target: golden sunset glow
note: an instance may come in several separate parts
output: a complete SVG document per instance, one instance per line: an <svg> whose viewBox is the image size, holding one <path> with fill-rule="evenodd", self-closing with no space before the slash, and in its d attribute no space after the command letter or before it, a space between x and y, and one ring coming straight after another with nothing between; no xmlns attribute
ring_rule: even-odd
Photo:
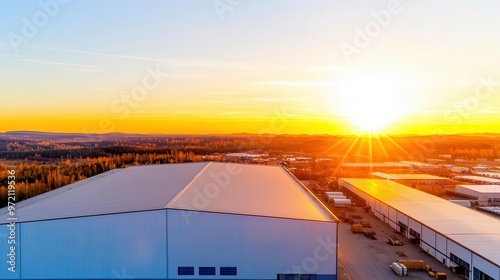
<svg viewBox="0 0 500 280"><path fill-rule="evenodd" d="M13 130L36 130L60 132L115 132L205 134L219 133L314 134L357 134L361 132L399 134L411 134L500 132L500 76L498 72L500 37L496 36L500 23L492 8L477 13L477 18L471 18L469 10L479 8L472 3L461 3L452 14L445 4L421 3L414 16L406 6L376 33L366 33L364 26L376 24L371 12L386 8L387 3L380 1L369 2L363 9L352 3L327 2L310 5L305 2L241 5L226 13L223 21L208 3L201 1L196 12L184 1L168 1L148 6L126 1L117 9L111 5L108 14L102 8L91 22L77 16L80 12L68 4L56 19L61 22L38 28L38 32L18 42L0 41L0 89L3 98L0 112L1 132ZM8 24L0 26L0 34L16 34L23 38L23 22L20 15L32 15L32 8L27 5L5 7L3 17ZM422 29L418 11L435 11L425 15L429 28ZM130 14L134 14L138 19L130 22ZM297 20L297 15L303 15L305 19Z"/></svg>
<svg viewBox="0 0 500 280"><path fill-rule="evenodd" d="M389 125L395 122L406 113L408 113L409 108L407 101L410 97L403 84L401 79L397 79L397 77L385 76L378 73L365 73L360 75L354 75L341 82L337 88L338 106L341 115L361 130L374 133L382 131Z"/></svg>

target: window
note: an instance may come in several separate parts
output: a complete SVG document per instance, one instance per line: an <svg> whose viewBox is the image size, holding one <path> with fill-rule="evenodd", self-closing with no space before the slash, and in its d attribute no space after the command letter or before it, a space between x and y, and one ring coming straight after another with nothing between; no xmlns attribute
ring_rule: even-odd
<svg viewBox="0 0 500 280"><path fill-rule="evenodd" d="M470 267L469 263L468 263L462 259L452 253L450 253L450 260L455 263L459 265L461 267L463 267L463 275L468 276L470 276Z"/></svg>
<svg viewBox="0 0 500 280"><path fill-rule="evenodd" d="M237 275L237 268L235 267L220 267L220 275Z"/></svg>
<svg viewBox="0 0 500 280"><path fill-rule="evenodd" d="M194 275L194 267L178 267L178 275Z"/></svg>
<svg viewBox="0 0 500 280"><path fill-rule="evenodd" d="M408 228L407 225L400 221L398 221L398 224L400 228L399 229L400 233L404 235L406 235L407 229Z"/></svg>
<svg viewBox="0 0 500 280"><path fill-rule="evenodd" d="M215 267L199 267L199 275L216 275L215 271Z"/></svg>
<svg viewBox="0 0 500 280"><path fill-rule="evenodd" d="M413 229L410 228L410 235L412 235L420 239L420 233L419 233Z"/></svg>
<svg viewBox="0 0 500 280"><path fill-rule="evenodd" d="M474 267L473 272L473 279L476 280L493 280L495 279L491 277L478 269Z"/></svg>

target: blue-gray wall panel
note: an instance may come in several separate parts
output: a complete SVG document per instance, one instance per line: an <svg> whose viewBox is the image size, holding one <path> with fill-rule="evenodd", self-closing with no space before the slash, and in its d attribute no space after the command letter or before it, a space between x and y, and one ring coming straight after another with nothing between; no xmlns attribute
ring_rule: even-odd
<svg viewBox="0 0 500 280"><path fill-rule="evenodd" d="M289 273L298 272L314 274L336 274L337 253L337 224L333 222L320 222L239 215L223 214L175 210L169 209L167 214L168 220L168 270L170 279L182 279L197 278L199 266L205 266L215 267L218 275L220 267L227 266L237 267L238 275L229 277L233 279L276 279L277 273ZM195 270L195 276L177 276L177 266L193 266ZM214 276L203 276L204 279L221 279L220 275Z"/></svg>
<svg viewBox="0 0 500 280"><path fill-rule="evenodd" d="M25 223L21 227L22 261L21 275L23 279L39 278L44 279L59 279L70 278L74 279L103 278L113 279L122 278L166 278L166 210L141 212L70 219Z"/></svg>

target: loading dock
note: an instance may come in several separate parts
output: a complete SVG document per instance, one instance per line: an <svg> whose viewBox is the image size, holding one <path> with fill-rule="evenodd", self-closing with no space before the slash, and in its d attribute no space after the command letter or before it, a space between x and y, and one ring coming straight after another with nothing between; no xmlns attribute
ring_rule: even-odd
<svg viewBox="0 0 500 280"><path fill-rule="evenodd" d="M372 211L374 215L420 246L422 250L435 258L457 273L462 275L468 279L480 280L485 279L500 279L500 250L496 249L500 243L500 223L494 218L426 193L389 180L371 179L339 179L339 186L362 199Z"/></svg>

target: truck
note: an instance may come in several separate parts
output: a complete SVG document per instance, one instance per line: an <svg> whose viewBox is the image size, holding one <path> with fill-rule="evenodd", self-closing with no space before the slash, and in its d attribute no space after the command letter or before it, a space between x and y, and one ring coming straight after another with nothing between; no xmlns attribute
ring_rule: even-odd
<svg viewBox="0 0 500 280"><path fill-rule="evenodd" d="M355 233L363 233L363 226L360 224L352 224L351 229L352 232Z"/></svg>
<svg viewBox="0 0 500 280"><path fill-rule="evenodd" d="M407 276L407 270L405 266L395 262L393 262L390 266L390 267L397 275L402 276Z"/></svg>
<svg viewBox="0 0 500 280"><path fill-rule="evenodd" d="M424 270L426 267L423 260L401 260L403 259L397 261L399 262L397 263L405 265L409 270Z"/></svg>
<svg viewBox="0 0 500 280"><path fill-rule="evenodd" d="M436 273L435 274L435 279L438 280L447 280L447 274L443 272L438 272Z"/></svg>
<svg viewBox="0 0 500 280"><path fill-rule="evenodd" d="M364 231L363 234L366 237L370 239L374 240L378 239L376 238L376 234L375 232L371 230L366 230L368 231Z"/></svg>
<svg viewBox="0 0 500 280"><path fill-rule="evenodd" d="M352 203L350 199L346 199L334 198L333 201L333 206L336 207L344 207L351 206Z"/></svg>
<svg viewBox="0 0 500 280"><path fill-rule="evenodd" d="M391 235L388 239L388 243L392 246L401 246L403 245L401 241L397 238L396 237Z"/></svg>
<svg viewBox="0 0 500 280"><path fill-rule="evenodd" d="M370 228L371 228L371 224L369 220L365 219L362 219L360 223L365 227Z"/></svg>
<svg viewBox="0 0 500 280"><path fill-rule="evenodd" d="M332 204L333 202L334 204L335 199L347 199L346 196L340 195L329 195L328 198L328 203Z"/></svg>

